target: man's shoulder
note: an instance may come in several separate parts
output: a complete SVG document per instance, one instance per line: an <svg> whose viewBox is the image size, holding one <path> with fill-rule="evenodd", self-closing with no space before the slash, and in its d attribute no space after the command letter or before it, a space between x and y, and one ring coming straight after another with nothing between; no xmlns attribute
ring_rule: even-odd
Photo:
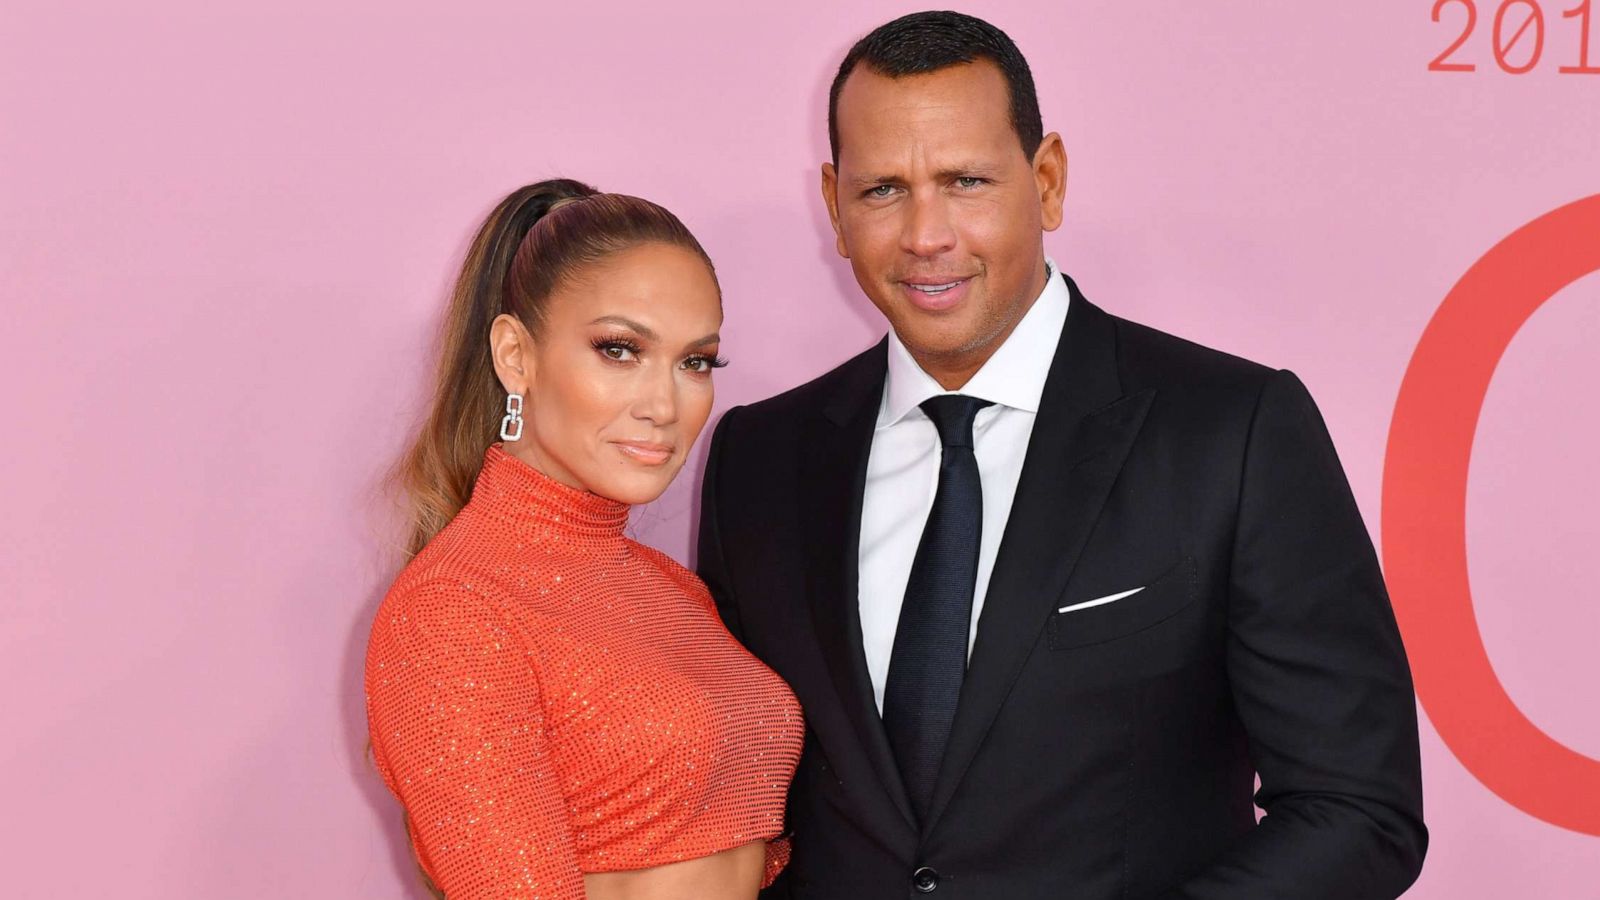
<svg viewBox="0 0 1600 900"><path fill-rule="evenodd" d="M1117 365L1125 387L1130 390L1150 388L1208 393L1241 394L1252 399L1277 369L1272 367L1147 325L1107 313L1117 335Z"/></svg>
<svg viewBox="0 0 1600 900"><path fill-rule="evenodd" d="M840 403L860 403L876 398L881 390L885 365L885 343L881 341L823 374L771 397L739 407L737 417L743 427L756 427L764 430L787 423L797 422L807 417L826 414L830 408Z"/></svg>

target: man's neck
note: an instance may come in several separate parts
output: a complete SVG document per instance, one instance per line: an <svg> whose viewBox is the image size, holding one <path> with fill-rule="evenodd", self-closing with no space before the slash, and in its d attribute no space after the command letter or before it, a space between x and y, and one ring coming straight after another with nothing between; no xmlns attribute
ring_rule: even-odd
<svg viewBox="0 0 1600 900"><path fill-rule="evenodd" d="M1044 292L1050 273L1041 255L1041 259L1031 292L1002 329L978 347L949 354L925 354L907 346L908 351L919 366L946 391L958 391L968 383L1006 341Z"/></svg>

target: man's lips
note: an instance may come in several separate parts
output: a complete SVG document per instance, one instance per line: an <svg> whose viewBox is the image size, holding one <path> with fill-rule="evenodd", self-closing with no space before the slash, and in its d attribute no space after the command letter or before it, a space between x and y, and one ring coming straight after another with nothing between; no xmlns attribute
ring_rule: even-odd
<svg viewBox="0 0 1600 900"><path fill-rule="evenodd" d="M901 292L913 305L926 311L938 311L951 308L961 301L967 293L973 276L918 276L913 278L903 279L897 282Z"/></svg>
<svg viewBox="0 0 1600 900"><path fill-rule="evenodd" d="M645 441L615 441L613 442L624 455L646 465L659 465L664 463L672 457L675 448L669 445Z"/></svg>

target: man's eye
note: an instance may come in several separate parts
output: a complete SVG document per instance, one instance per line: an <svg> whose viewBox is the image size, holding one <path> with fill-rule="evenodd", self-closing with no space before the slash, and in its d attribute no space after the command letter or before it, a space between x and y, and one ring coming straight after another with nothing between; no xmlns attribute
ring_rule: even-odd
<svg viewBox="0 0 1600 900"><path fill-rule="evenodd" d="M958 185L963 188L972 188L980 185L985 181L980 177L964 176L957 179Z"/></svg>
<svg viewBox="0 0 1600 900"><path fill-rule="evenodd" d="M889 196L893 190L893 185L883 184L873 187L867 191L868 196L882 198Z"/></svg>

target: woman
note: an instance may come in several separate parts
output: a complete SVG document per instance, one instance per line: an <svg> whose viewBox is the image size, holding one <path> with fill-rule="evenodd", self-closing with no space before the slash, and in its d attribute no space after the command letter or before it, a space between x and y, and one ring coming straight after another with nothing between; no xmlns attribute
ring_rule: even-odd
<svg viewBox="0 0 1600 900"><path fill-rule="evenodd" d="M668 557L623 536L630 505L656 499L680 470L711 409L721 318L720 291L704 249L670 212L639 198L601 193L571 180L552 180L522 188L500 203L476 236L454 293L433 412L401 468L415 511L414 556L387 594L373 624L366 669L369 728L377 768L402 804L415 855L432 885L450 899L528 897L603 900L750 900L784 866L783 804L803 740L801 712L786 684L740 647L722 625L703 583Z"/></svg>

